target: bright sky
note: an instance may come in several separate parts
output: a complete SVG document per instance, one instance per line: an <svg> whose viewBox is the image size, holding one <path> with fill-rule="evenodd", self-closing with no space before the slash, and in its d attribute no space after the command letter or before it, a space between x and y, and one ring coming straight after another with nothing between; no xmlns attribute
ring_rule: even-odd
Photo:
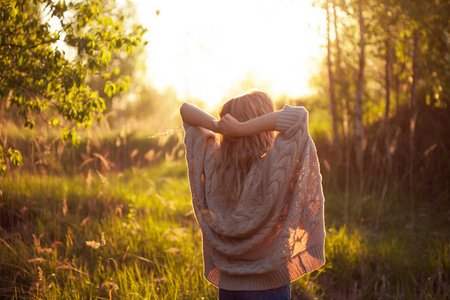
<svg viewBox="0 0 450 300"><path fill-rule="evenodd" d="M322 19L319 9L311 7L311 0L229 0L225 1L205 0L133 0L137 5L138 16L142 24L149 29L145 37L149 42L147 46L148 57L147 64L149 79L155 87L161 91L171 86L175 89L180 100L199 99L207 103L211 109L223 100L246 90L239 90L240 82L251 74L256 88L269 92L273 98L282 95L295 97L311 93L308 88L309 74L314 70L320 50L319 45L324 42L319 34L318 24ZM155 14L159 9L160 15Z"/></svg>

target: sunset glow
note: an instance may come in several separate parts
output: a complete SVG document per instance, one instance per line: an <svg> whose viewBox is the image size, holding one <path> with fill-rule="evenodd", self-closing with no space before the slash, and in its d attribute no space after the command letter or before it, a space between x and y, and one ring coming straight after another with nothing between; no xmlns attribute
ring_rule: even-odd
<svg viewBox="0 0 450 300"><path fill-rule="evenodd" d="M181 100L197 99L207 103L210 108L236 93L246 92L242 88L242 81L250 81L253 86L267 91L274 97L284 95L295 97L311 93L308 87L310 74L317 62L322 41L319 31L320 10L312 7L310 1L285 0L281 1L247 1L237 0L221 1L195 0L191 1L173 0L150 1L136 0L139 21L149 29L146 38L149 42L147 46L147 75L151 84L159 90L163 90L168 87L173 87Z"/></svg>

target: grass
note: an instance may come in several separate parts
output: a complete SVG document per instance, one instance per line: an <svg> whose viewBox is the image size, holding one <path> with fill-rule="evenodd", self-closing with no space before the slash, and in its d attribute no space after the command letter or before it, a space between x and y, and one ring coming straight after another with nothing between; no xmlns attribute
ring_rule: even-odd
<svg viewBox="0 0 450 300"><path fill-rule="evenodd" d="M132 169L119 173L92 172L75 175L36 175L16 172L4 178L1 185L0 218L0 297L22 299L217 299L217 289L204 281L201 253L201 236L192 212L184 161L172 161L150 168ZM424 200L416 202L414 210L408 205L408 199L387 197L380 209L377 195L362 198L350 194L346 214L344 196L326 190L326 215L327 233L326 250L327 264L319 270L304 276L292 284L292 299L449 299L450 261L448 203L435 204Z"/></svg>
<svg viewBox="0 0 450 300"><path fill-rule="evenodd" d="M10 296L52 299L56 298L81 299L91 298L178 299L191 299L192 295L204 295L205 299L214 298L216 291L203 282L199 231L192 217L184 166L180 164L119 174L97 175L90 177L76 176L68 178L57 176L17 176L6 178L3 183L2 206L2 220L9 220L10 227L2 225L0 253L2 278L0 294Z"/></svg>

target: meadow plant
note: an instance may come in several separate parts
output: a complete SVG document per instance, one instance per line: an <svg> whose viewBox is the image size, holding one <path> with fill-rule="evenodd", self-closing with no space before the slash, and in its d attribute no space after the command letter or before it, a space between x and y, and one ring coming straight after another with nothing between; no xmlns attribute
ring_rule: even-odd
<svg viewBox="0 0 450 300"><path fill-rule="evenodd" d="M217 299L217 289L204 281L200 230L193 215L185 162L173 159L155 167L128 169L120 173L97 170L75 175L45 175L15 172L1 179L1 185L0 280L0 296L5 298L56 299ZM347 206L344 195L325 189L326 201L325 213L327 228L326 251L327 262L324 267L292 283L292 299L445 299L449 297L450 252L447 219L439 213L439 209L426 202L417 202L415 221L422 226L413 226L411 208L407 207L408 199L396 198L387 192L382 211L379 215L379 197L373 194L361 200L357 191L350 194Z"/></svg>

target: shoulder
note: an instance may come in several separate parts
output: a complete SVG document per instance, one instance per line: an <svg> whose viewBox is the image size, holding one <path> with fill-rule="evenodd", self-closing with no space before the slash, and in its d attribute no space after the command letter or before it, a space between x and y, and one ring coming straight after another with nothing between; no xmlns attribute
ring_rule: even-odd
<svg viewBox="0 0 450 300"><path fill-rule="evenodd" d="M298 125L302 123L307 123L308 116L308 112L305 107L299 106L295 106L285 105L278 118L276 124L276 130L281 132L285 132L293 126Z"/></svg>

